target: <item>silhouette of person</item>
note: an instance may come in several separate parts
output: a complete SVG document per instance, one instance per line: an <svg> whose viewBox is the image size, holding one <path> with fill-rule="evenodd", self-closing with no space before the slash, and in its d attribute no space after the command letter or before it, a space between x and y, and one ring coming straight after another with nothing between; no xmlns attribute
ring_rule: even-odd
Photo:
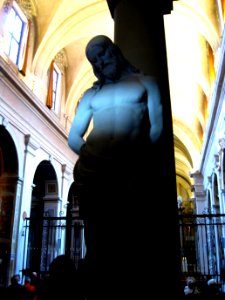
<svg viewBox="0 0 225 300"><path fill-rule="evenodd" d="M90 289L100 298L99 292L102 286L108 286L108 290L119 290L121 295L121 286L125 290L124 278L134 272L134 265L129 263L137 256L140 263L137 274L143 271L143 267L146 263L144 251L147 253L147 247L140 253L134 245L137 238L144 241L144 226L146 209L145 190L148 185L145 171L151 169L152 157L152 150L160 138L163 126L162 107L159 88L156 79L140 72L126 60L118 46L107 37L102 35L98 35L91 39L86 47L86 56L93 68L97 81L84 94L79 102L69 134L68 143L72 150L79 155L74 168L74 180L80 195L80 212L86 224L85 233L87 252L86 256L90 279L93 284ZM112 289L104 274L108 274L114 270L118 273ZM155 178L151 180L153 187ZM132 268L132 272L128 271ZM101 282L101 286L97 285Z"/></svg>
<svg viewBox="0 0 225 300"><path fill-rule="evenodd" d="M36 298L38 290L37 290L38 288L36 284L35 284L32 276L26 276L25 278L24 287L26 291L27 299L25 300L36 300Z"/></svg>
<svg viewBox="0 0 225 300"><path fill-rule="evenodd" d="M190 276L186 278L186 284L184 288L184 294L185 298L197 298L195 297L200 298L198 297L202 296L200 289L198 287L196 279L192 276Z"/></svg>
<svg viewBox="0 0 225 300"><path fill-rule="evenodd" d="M11 281L10 285L6 288L6 292L5 299L8 300L26 300L26 292L24 288L20 282L20 275L18 274L16 274L11 277Z"/></svg>
<svg viewBox="0 0 225 300"><path fill-rule="evenodd" d="M212 278L207 281L207 283L204 298L204 299L209 300L220 300L225 299L225 293L221 291L221 283L218 282L214 279Z"/></svg>
<svg viewBox="0 0 225 300"><path fill-rule="evenodd" d="M40 292L37 298L39 300L51 300L64 299L68 300L71 299L80 299L76 295L76 289L78 288L77 283L76 272L74 262L69 258L65 255L60 255L53 259L54 260L50 263L49 270L49 277L45 281L45 282L41 288Z"/></svg>

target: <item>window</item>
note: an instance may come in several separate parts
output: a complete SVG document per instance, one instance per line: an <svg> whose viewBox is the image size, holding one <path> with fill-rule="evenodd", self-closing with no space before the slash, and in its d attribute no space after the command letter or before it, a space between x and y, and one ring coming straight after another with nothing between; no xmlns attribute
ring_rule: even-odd
<svg viewBox="0 0 225 300"><path fill-rule="evenodd" d="M51 64L49 74L49 85L48 89L47 102L46 104L48 108L56 112L57 113L59 109L60 98L61 90L61 79L62 77L61 72L59 68L56 63L55 64L54 61Z"/></svg>
<svg viewBox="0 0 225 300"><path fill-rule="evenodd" d="M222 9L223 21L225 18L225 0L221 0L221 5Z"/></svg>
<svg viewBox="0 0 225 300"><path fill-rule="evenodd" d="M52 109L55 111L59 110L58 109L59 100L61 81L61 73L59 69L56 64L54 64L53 75L53 89L52 94L53 92L52 98L53 96L52 103Z"/></svg>
<svg viewBox="0 0 225 300"><path fill-rule="evenodd" d="M5 45L4 50L5 54L9 57L12 62L17 65L20 70L22 69L24 61L26 49L27 40L28 36L28 21L22 11L19 7L15 1L13 1L13 5L12 6L7 13L8 15L7 14L6 22L4 27L5 37Z"/></svg>

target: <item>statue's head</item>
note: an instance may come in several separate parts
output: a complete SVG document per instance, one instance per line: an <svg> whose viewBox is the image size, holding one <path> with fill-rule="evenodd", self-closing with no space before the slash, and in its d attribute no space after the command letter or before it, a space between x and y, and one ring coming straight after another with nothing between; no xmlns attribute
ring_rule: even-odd
<svg viewBox="0 0 225 300"><path fill-rule="evenodd" d="M105 83L110 82L114 82L118 80L125 74L133 72L133 73L138 71L126 60L118 46L114 44L110 38L106 36L102 35L98 35L90 40L86 47L86 55L88 59L92 65L95 76L99 79L97 83L101 86Z"/></svg>
<svg viewBox="0 0 225 300"><path fill-rule="evenodd" d="M114 45L112 41L108 36L102 35L98 35L94 37L88 42L88 43L86 47L86 55L89 61L91 62L93 57L92 48L98 46L108 48L114 48L115 44Z"/></svg>

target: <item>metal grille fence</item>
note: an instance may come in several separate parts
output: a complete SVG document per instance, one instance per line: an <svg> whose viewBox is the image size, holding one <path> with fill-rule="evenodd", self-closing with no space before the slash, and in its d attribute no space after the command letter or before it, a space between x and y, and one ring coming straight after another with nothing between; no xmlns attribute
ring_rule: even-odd
<svg viewBox="0 0 225 300"><path fill-rule="evenodd" d="M201 280L206 280L213 277L217 282L224 283L225 251L225 214L213 214L191 215L180 214L179 217L180 246L181 264L181 270L184 277L190 275L195 276L196 279Z"/></svg>
<svg viewBox="0 0 225 300"><path fill-rule="evenodd" d="M72 258L76 266L78 261L84 257L86 249L85 250L84 233L84 223L81 219L69 217L45 217L41 220L26 218L24 228L25 245L24 246L24 259L23 268L35 271L39 274L48 273L49 265L53 259L59 255L65 254Z"/></svg>
<svg viewBox="0 0 225 300"><path fill-rule="evenodd" d="M225 264L225 214L211 214L193 215L179 214L179 221L180 247L181 270L183 277L194 276L199 280L204 281L210 278L214 278L220 283L224 282ZM55 257L61 254L65 254L72 258L76 265L79 260L85 256L84 224L82 220L72 217L43 217L41 222L34 219L27 218L24 227L25 240L24 251L24 268L34 270L40 274L48 271L49 264Z"/></svg>

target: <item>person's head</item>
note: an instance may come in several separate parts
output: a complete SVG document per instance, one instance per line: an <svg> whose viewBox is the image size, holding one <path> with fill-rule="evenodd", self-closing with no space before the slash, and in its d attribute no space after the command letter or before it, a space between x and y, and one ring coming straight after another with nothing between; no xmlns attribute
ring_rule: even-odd
<svg viewBox="0 0 225 300"><path fill-rule="evenodd" d="M117 45L115 45L109 37L102 35L98 35L91 39L88 43L86 47L86 56L93 68L93 71L98 80L97 84L101 86L105 83L110 82L114 82L121 78L122 75L133 72L138 72L138 70L133 67L124 57Z"/></svg>
<svg viewBox="0 0 225 300"><path fill-rule="evenodd" d="M73 262L70 258L65 255L60 255L53 259L54 260L50 263L49 270L49 276L54 279L65 280L69 277L73 275L74 275L75 271L74 263Z"/></svg>
<svg viewBox="0 0 225 300"><path fill-rule="evenodd" d="M20 281L20 275L18 274L16 274L12 276L11 279L11 283L14 285L19 283Z"/></svg>
<svg viewBox="0 0 225 300"><path fill-rule="evenodd" d="M186 295L194 293L194 291L196 287L196 281L194 277L190 276L188 278L187 276L186 283L186 284L184 288L184 294Z"/></svg>
<svg viewBox="0 0 225 300"><path fill-rule="evenodd" d="M214 279L209 279L207 282L208 290L210 293L214 293L213 294L218 292L219 290L219 286L216 280Z"/></svg>
<svg viewBox="0 0 225 300"><path fill-rule="evenodd" d="M210 286L215 286L217 283L215 279L210 279L207 281L207 285Z"/></svg>
<svg viewBox="0 0 225 300"><path fill-rule="evenodd" d="M187 277L186 281L187 285L190 289L194 289L196 285L196 279L194 277L190 276L188 277Z"/></svg>

